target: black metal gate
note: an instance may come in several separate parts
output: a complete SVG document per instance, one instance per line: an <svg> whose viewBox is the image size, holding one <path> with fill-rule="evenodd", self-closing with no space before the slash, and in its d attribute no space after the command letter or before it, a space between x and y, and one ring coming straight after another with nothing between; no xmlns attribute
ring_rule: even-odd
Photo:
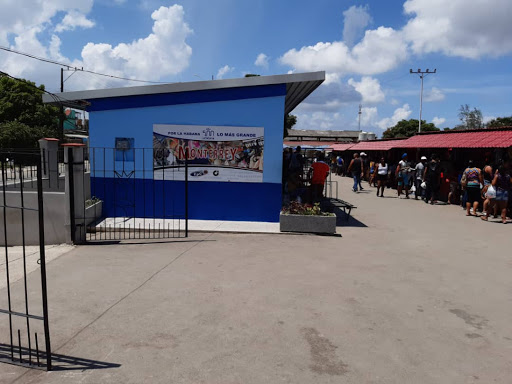
<svg viewBox="0 0 512 384"><path fill-rule="evenodd" d="M78 155L79 162L83 160L83 195L84 207L78 207L75 201L74 225L84 229L86 241L179 238L188 237L188 165L186 161L178 168L164 168L158 166L162 154L152 148L132 148L123 146L116 148L82 148L84 155ZM76 162L72 156L68 156L71 169ZM81 173L74 172L70 177L75 177ZM73 193L75 199L79 194ZM75 158L77 153L75 148Z"/></svg>
<svg viewBox="0 0 512 384"><path fill-rule="evenodd" d="M0 316L5 317L0 324L0 362L35 368L51 370L52 361L48 315L44 229L43 194L43 182L39 151L30 151L0 151L2 197L1 202L1 213L3 217L0 221L5 257L5 285L0 291ZM39 232L38 245L39 257L37 261L39 274L32 274L29 282L27 267L29 260L27 253L29 230L34 230L34 226ZM14 252L11 246L17 244L20 256L12 256Z"/></svg>

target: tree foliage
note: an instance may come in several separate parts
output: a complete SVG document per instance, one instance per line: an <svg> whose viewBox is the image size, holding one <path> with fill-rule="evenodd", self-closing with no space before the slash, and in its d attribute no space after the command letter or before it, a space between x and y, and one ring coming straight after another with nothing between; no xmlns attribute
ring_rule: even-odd
<svg viewBox="0 0 512 384"><path fill-rule="evenodd" d="M458 116L462 124L454 128L457 129L478 129L483 128L484 124L483 123L483 119L482 112L478 109L475 106L472 110L468 104L460 105Z"/></svg>
<svg viewBox="0 0 512 384"><path fill-rule="evenodd" d="M293 128L297 121L297 116L289 114L288 113L285 117L284 122L284 137L285 139L288 135L288 130Z"/></svg>
<svg viewBox="0 0 512 384"><path fill-rule="evenodd" d="M38 87L32 82L16 80L6 76L0 76L0 146L12 148L33 148L37 147L37 140L44 136L53 136L57 135L59 123L59 119L63 118L60 108L42 103L42 96L44 92L44 85Z"/></svg>
<svg viewBox="0 0 512 384"><path fill-rule="evenodd" d="M415 119L411 119L409 120L402 120L398 122L395 126L389 128L384 132L382 137L386 139L391 138L400 138L411 137L418 133L419 125L419 120ZM421 128L422 132L433 131L440 131L433 123L427 123L423 119Z"/></svg>
<svg viewBox="0 0 512 384"><path fill-rule="evenodd" d="M493 128L508 127L512 127L512 116L508 117L499 117L492 120L487 123L487 128Z"/></svg>

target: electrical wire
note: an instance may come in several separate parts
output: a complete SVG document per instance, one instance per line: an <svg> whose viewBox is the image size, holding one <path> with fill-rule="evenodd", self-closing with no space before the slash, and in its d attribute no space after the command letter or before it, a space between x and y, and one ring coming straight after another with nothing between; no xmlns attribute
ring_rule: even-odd
<svg viewBox="0 0 512 384"><path fill-rule="evenodd" d="M34 84L26 80L15 77L7 73L0 70L0 76L5 76L17 81L25 83L31 87L50 95L54 101L56 103L62 106L66 103L66 105L77 109L82 109L86 106L91 104L84 100L69 100L61 96L55 94L44 89L39 88Z"/></svg>
<svg viewBox="0 0 512 384"><path fill-rule="evenodd" d="M44 62L56 65L70 69L72 68L78 71L84 72L100 76L122 80L145 83L158 84L167 84L170 82L161 82L129 78L112 75L100 73L82 68L79 68L75 66L44 58L40 57L27 53L15 50L4 46L0 46L0 50L3 50L8 52L13 53L27 57Z"/></svg>

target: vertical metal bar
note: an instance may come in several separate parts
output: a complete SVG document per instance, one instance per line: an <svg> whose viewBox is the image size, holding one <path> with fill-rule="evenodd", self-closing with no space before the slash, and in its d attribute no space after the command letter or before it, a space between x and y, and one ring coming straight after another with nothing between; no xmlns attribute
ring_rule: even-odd
<svg viewBox="0 0 512 384"><path fill-rule="evenodd" d="M105 208L107 204L106 193L106 149L107 148L103 147L103 193ZM107 237L107 231L105 231L104 238L106 241ZM103 238L103 234L100 234L100 240L104 239ZM105 221L105 228L106 226L106 219ZM107 218L108 217L104 218L107 219Z"/></svg>
<svg viewBox="0 0 512 384"><path fill-rule="evenodd" d="M28 293L27 280L26 257L26 248L25 233L24 194L23 184L24 182L23 172L21 170L20 175L20 190L21 212L21 221L22 243L23 271L24 275L23 279L24 283L25 309L26 316L26 322L28 339L29 357L29 362L31 362L31 347L30 326L30 322L28 304Z"/></svg>
<svg viewBox="0 0 512 384"><path fill-rule="evenodd" d="M44 215L43 196L41 166L38 163L37 170L38 198L39 230L39 238L40 260L41 280L42 296L43 318L46 350L47 366L47 370L51 371L52 367L51 345L50 340L49 320L48 313L47 288L46 271L45 245L44 228Z"/></svg>
<svg viewBox="0 0 512 384"><path fill-rule="evenodd" d="M76 238L75 219L75 201L74 196L75 198L74 189L74 166L73 151L71 147L67 148L68 152L68 167L69 189L70 211L70 217L71 239L72 243L75 243Z"/></svg>
<svg viewBox="0 0 512 384"><path fill-rule="evenodd" d="M114 240L116 237L115 238L116 232L115 234L116 226L116 216L117 212L116 199L116 179L117 181L115 169L116 169L116 148L114 148L113 151L113 174L114 172L113 179L113 196L114 216L114 225L113 223L114 231Z"/></svg>
<svg viewBox="0 0 512 384"><path fill-rule="evenodd" d="M165 167L163 163L162 170L162 196L163 214L163 225L165 225L166 213L166 206L165 202L166 198L165 193ZM160 237L161 239L162 235L160 232Z"/></svg>
<svg viewBox="0 0 512 384"><path fill-rule="evenodd" d="M38 340L37 331L35 334L36 351L37 365L40 366L39 347L38 349Z"/></svg>
<svg viewBox="0 0 512 384"><path fill-rule="evenodd" d="M19 351L19 361L22 362L22 356L21 339L21 334L19 328L18 331L18 341L19 345L18 343Z"/></svg>
<svg viewBox="0 0 512 384"><path fill-rule="evenodd" d="M185 161L185 237L188 237L188 214L189 216L188 207L189 202L188 200L188 196L189 192L188 187L188 160L186 156Z"/></svg>
<svg viewBox="0 0 512 384"><path fill-rule="evenodd" d="M1 162L2 178L2 183L3 205L3 215L4 237L5 258L6 264L6 273L7 295L8 300L9 320L10 338L11 356L11 360L14 360L13 334L12 324L11 305L10 279L9 270L9 261L8 250L7 231L6 208L6 183L5 166L3 161Z"/></svg>
<svg viewBox="0 0 512 384"><path fill-rule="evenodd" d="M137 172L136 154L136 150L134 147L133 149L133 211L134 229L135 231L136 205L136 186ZM129 230L129 238L131 238L131 234ZM134 231L134 235L135 237L135 233Z"/></svg>
<svg viewBox="0 0 512 384"><path fill-rule="evenodd" d="M86 190L85 176L86 168L85 164L86 152L86 147L81 147L82 153L81 161L82 179L82 191ZM86 242L87 231L86 224L86 202L85 195L84 193L83 200L83 225L81 229L82 232L83 230L83 238ZM90 199L92 203L92 192L90 189L91 185L90 181L89 184L89 191L90 195L89 199ZM91 181L90 179L88 180Z"/></svg>
<svg viewBox="0 0 512 384"><path fill-rule="evenodd" d="M142 181L143 187L143 223L144 229L145 231L146 215L146 191L145 172L145 148L142 149L143 157L143 183ZM139 224L139 240L140 238L140 226Z"/></svg>

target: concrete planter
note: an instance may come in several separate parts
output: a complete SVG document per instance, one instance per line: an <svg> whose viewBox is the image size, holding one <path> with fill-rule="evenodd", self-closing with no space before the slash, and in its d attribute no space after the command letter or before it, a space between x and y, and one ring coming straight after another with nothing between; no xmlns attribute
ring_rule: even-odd
<svg viewBox="0 0 512 384"><path fill-rule="evenodd" d="M312 216L302 215L286 214L280 213L280 231L283 232L316 233L332 234L336 233L336 216Z"/></svg>
<svg viewBox="0 0 512 384"><path fill-rule="evenodd" d="M92 222L93 223L102 217L102 211L103 201L99 201L94 204L90 206L85 208L85 224L89 226Z"/></svg>

